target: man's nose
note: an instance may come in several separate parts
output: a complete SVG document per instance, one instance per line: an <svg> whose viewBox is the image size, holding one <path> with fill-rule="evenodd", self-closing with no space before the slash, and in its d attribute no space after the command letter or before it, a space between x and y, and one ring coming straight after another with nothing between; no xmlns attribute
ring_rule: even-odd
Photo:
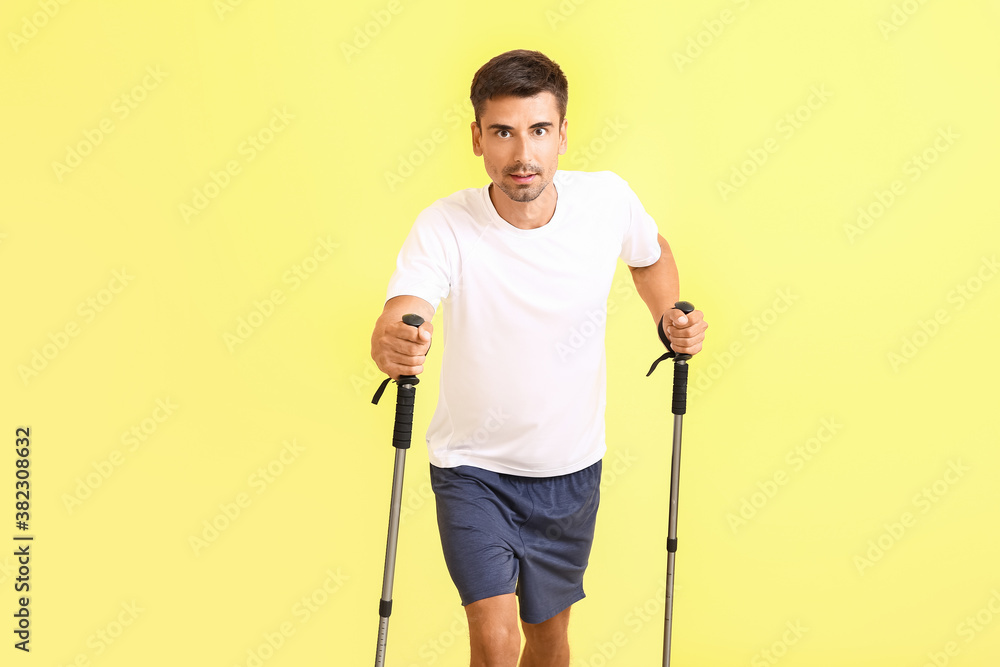
<svg viewBox="0 0 1000 667"><path fill-rule="evenodd" d="M531 149L529 141L524 138L517 138L515 141L513 156L515 163L522 165L528 165L531 161Z"/></svg>

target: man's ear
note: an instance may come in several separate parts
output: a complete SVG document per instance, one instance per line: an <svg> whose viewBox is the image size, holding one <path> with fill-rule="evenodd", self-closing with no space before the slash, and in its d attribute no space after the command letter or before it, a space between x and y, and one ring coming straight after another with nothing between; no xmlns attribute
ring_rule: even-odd
<svg viewBox="0 0 1000 667"><path fill-rule="evenodd" d="M481 131L478 122L473 121L470 126L472 137L473 151L475 156L479 157L483 155L483 152L481 146Z"/></svg>
<svg viewBox="0 0 1000 667"><path fill-rule="evenodd" d="M567 138L567 134L568 120L564 118L560 130L560 137L559 154L562 155L566 153L568 144Z"/></svg>

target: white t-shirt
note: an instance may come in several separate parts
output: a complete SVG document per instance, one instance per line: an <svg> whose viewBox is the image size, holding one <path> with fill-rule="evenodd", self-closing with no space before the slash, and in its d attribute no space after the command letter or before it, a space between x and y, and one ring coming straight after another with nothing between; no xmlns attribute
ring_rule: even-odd
<svg viewBox="0 0 1000 667"><path fill-rule="evenodd" d="M400 251L387 293L387 300L400 295L420 296L436 308L443 303L443 341L433 347L442 354L439 399L426 436L430 462L439 467L470 465L500 473L537 477L557 476L581 470L601 459L605 452L606 359L604 342L607 301L618 257L635 268L650 265L660 258L657 227L625 180L611 172L558 171L552 180L558 197L553 217L544 226L526 231L510 224L498 215L486 186L462 190L434 202L419 214Z"/></svg>

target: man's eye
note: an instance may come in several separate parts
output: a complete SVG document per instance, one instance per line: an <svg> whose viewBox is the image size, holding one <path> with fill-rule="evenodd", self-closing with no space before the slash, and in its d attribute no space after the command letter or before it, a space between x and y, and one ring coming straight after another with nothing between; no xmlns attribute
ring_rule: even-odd
<svg viewBox="0 0 1000 667"><path fill-rule="evenodd" d="M502 138L506 138L506 135L510 133L506 130L500 130L499 132L498 130L498 135Z"/></svg>
<svg viewBox="0 0 1000 667"><path fill-rule="evenodd" d="M536 128L536 132L540 133L539 136L544 136L544 135L546 132L546 128Z"/></svg>

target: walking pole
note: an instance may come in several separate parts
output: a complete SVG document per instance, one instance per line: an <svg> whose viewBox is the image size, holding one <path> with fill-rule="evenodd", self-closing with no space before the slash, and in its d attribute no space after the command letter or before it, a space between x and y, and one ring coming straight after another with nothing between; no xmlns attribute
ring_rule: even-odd
<svg viewBox="0 0 1000 667"><path fill-rule="evenodd" d="M683 416L686 411L686 397L688 370L687 362L692 355L674 353L663 328L662 316L658 326L659 337L669 351L654 362L647 375L651 374L659 362L667 358L674 358L674 371L672 405L672 412L674 416L670 487L667 551L667 564L663 654L662 667L669 667L671 650L675 553L677 549L677 515L682 426ZM673 306L686 314L693 312L695 306L685 301L679 301Z"/></svg>
<svg viewBox="0 0 1000 667"><path fill-rule="evenodd" d="M375 663L376 667L384 667L389 617L391 613L392 601L392 593L403 485L406 451L410 447L415 395L415 385L420 382L416 376L404 375L397 379L397 397L392 446L396 448L393 477L383 582L379 608L380 619ZM425 321L417 314L407 314L402 317L403 322L417 328ZM372 400L372 404L377 404L386 386L391 378L387 378L380 386Z"/></svg>

